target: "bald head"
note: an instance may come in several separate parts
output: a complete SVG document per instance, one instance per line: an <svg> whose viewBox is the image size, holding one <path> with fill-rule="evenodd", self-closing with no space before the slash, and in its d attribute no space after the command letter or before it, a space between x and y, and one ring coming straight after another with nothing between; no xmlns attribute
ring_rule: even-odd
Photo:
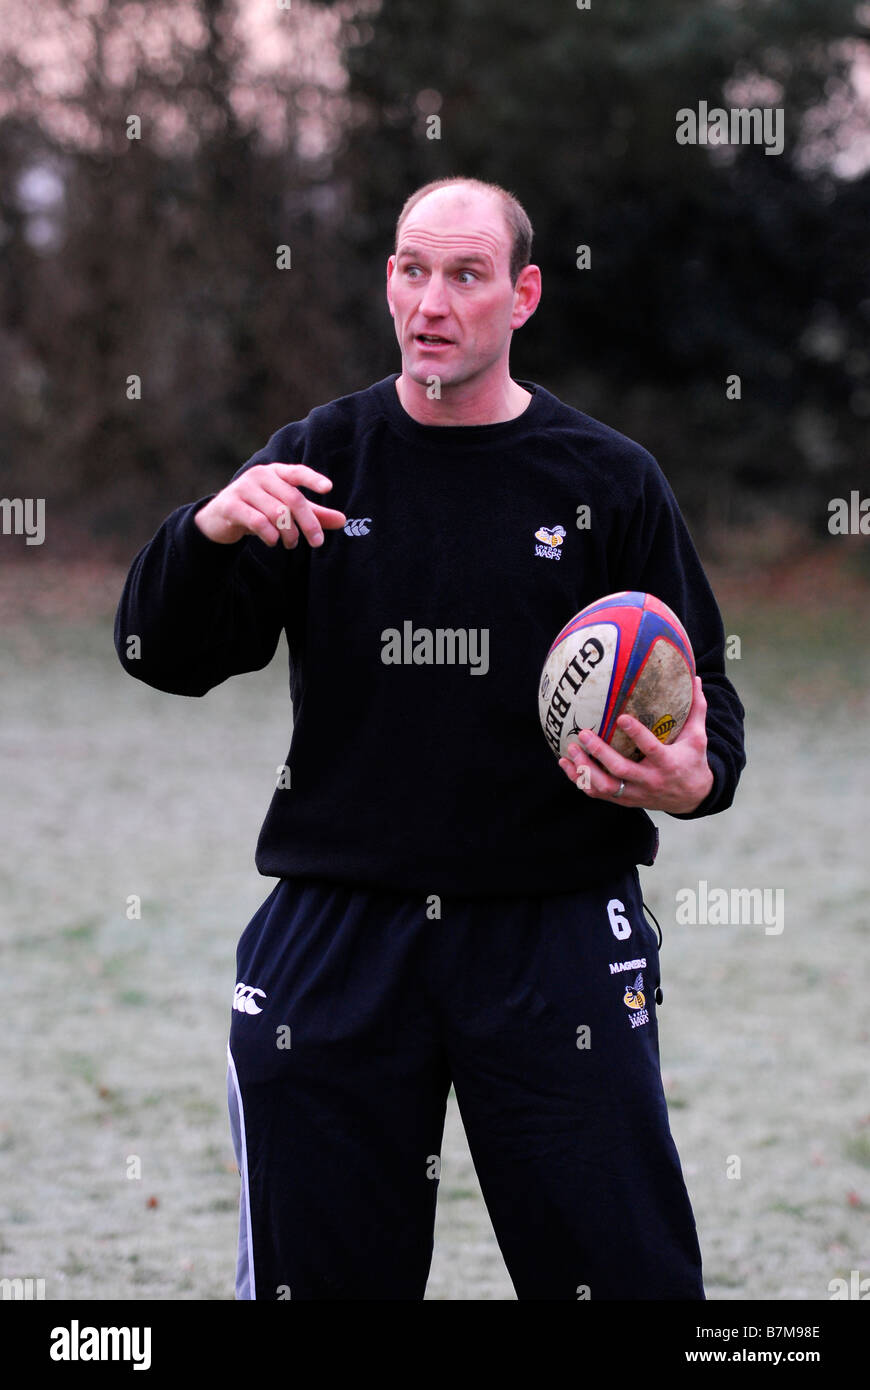
<svg viewBox="0 0 870 1390"><path fill-rule="evenodd" d="M394 251L398 249L399 238L412 213L425 199L427 218L431 212L442 222L453 214L467 215L476 206L489 208L497 204L506 233L507 270L512 284L516 284L520 272L530 261L533 230L525 210L516 198L501 186L471 178L454 177L430 182L417 190L405 201L397 221Z"/></svg>

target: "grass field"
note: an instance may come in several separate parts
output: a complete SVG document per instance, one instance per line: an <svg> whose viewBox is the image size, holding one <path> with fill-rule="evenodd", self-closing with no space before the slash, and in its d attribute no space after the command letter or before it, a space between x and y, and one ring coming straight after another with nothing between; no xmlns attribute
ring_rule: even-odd
<svg viewBox="0 0 870 1390"><path fill-rule="evenodd" d="M237 937L272 885L252 866L256 836L291 734L284 644L270 670L234 680L197 702L163 695L127 678L114 657L110 617L118 591L112 577L99 614L51 618L34 611L4 625L0 762L3 792L2 929L6 1064L0 1125L0 1277L44 1277L47 1299L232 1299L239 1187L225 1110L225 1052ZM827 1300L829 1281L854 1269L870 1277L870 1099L867 1087L867 789L870 772L867 629L855 640L855 611L815 611L808 632L791 608L726 609L726 629L742 637L732 674L748 708L749 765L731 813L692 824L659 817L664 839L657 867L644 873L645 895L664 928L661 1049L672 1124L699 1226L709 1299ZM439 1300L506 1300L515 1297L485 1211L452 1095L444 1146L434 1260L427 1298ZM676 893L703 880L713 886L783 889L784 929L778 936L757 925L676 925ZM141 897L141 919L127 919L127 901Z"/></svg>

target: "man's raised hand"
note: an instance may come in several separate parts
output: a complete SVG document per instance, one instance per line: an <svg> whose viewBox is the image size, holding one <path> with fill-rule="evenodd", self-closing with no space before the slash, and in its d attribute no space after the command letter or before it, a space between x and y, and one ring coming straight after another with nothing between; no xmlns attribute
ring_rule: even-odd
<svg viewBox="0 0 870 1390"><path fill-rule="evenodd" d="M194 520L198 528L207 538L220 544L233 544L247 534L258 536L266 545L275 546L280 540L287 549L296 548L301 530L312 547L322 545L324 529L341 529L347 520L343 513L312 502L299 490L302 486L318 492L327 492L333 485L330 479L305 465L275 462L254 466L243 473L195 513Z"/></svg>

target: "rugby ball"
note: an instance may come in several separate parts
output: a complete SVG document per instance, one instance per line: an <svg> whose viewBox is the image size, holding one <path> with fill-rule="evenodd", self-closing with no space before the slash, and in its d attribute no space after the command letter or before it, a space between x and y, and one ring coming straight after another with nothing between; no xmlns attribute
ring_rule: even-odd
<svg viewBox="0 0 870 1390"><path fill-rule="evenodd" d="M558 634L546 657L539 688L539 715L546 739L557 757L567 756L567 748L581 730L590 729L622 755L639 762L643 757L632 740L615 725L620 714L634 715L665 745L678 736L690 712L694 691L695 663L690 641L677 615L663 602L647 592L626 591L605 596L576 614Z"/></svg>

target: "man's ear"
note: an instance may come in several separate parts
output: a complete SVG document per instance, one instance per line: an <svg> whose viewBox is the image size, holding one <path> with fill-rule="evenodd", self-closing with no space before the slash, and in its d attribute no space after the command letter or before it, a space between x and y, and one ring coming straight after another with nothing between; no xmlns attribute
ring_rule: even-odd
<svg viewBox="0 0 870 1390"><path fill-rule="evenodd" d="M541 299L542 287L540 266L529 264L520 271L515 287L515 303L510 325L512 329L520 328L535 311Z"/></svg>
<svg viewBox="0 0 870 1390"><path fill-rule="evenodd" d="M391 287L391 278L395 267L396 261L395 255L390 255L387 262L386 280L387 300L390 314L394 317L394 308L392 300Z"/></svg>

